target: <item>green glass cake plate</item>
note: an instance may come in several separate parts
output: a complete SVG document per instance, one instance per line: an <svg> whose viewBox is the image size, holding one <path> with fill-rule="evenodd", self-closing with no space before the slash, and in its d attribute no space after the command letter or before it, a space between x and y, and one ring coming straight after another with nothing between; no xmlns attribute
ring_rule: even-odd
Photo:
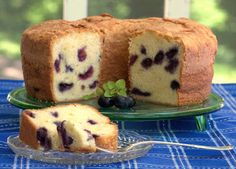
<svg viewBox="0 0 236 169"><path fill-rule="evenodd" d="M206 116L210 113L215 111L223 107L224 103L224 99L215 93L211 93L206 101L200 104L191 105L187 106L176 107L172 106L160 105L139 101L137 101L136 105L131 109L119 109L114 107L110 108L100 108L97 103L97 100L93 99L93 100L82 101L78 102L81 104L85 104L93 106L97 108L105 115L109 117L113 120L128 120L133 121L154 120L158 120L178 118L190 116L194 116L196 120L198 128L201 130L204 130L206 121ZM26 91L24 87L18 88L9 93L7 98L10 103L20 108L26 109L33 108L37 108L35 109L52 106L56 104L52 102L39 101L39 100L28 96ZM57 103L60 104L68 104L66 103Z"/></svg>

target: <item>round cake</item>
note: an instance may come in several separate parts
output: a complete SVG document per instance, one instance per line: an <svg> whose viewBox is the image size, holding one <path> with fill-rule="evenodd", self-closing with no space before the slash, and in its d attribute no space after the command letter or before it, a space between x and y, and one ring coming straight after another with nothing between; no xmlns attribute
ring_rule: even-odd
<svg viewBox="0 0 236 169"><path fill-rule="evenodd" d="M70 21L58 20L48 21L26 29L22 37L21 49L23 70L26 90L29 95L38 99L56 102L60 102L80 100L84 96L93 93L99 85L101 85L108 81L115 81L119 79L126 79L130 92L135 98L155 103L174 105L178 106L199 103L205 100L211 92L211 83L213 75L213 65L217 50L217 41L215 36L210 29L194 21L187 19L175 19L153 18L120 20L106 14L89 17L76 21Z"/></svg>

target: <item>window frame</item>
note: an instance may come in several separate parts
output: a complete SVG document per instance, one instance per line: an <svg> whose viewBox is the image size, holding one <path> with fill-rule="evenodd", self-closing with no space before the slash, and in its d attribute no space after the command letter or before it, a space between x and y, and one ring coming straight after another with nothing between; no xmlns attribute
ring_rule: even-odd
<svg viewBox="0 0 236 169"><path fill-rule="evenodd" d="M88 13L88 0L63 0L63 19L68 20L77 20L82 18L87 17ZM166 17L175 18L184 17L189 18L190 11L189 11L191 0L164 0L164 12L163 16Z"/></svg>

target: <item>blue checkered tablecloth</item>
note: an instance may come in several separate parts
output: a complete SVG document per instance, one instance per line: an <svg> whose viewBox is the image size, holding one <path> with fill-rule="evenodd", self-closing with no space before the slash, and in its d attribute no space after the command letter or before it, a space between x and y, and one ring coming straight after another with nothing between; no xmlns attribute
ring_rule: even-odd
<svg viewBox="0 0 236 169"><path fill-rule="evenodd" d="M17 168L44 169L63 169L61 168L76 169L83 168L94 169L121 168L148 169L161 168L159 169L186 168L195 168L193 169L206 168L222 169L225 168L236 168L236 149L229 151L209 151L190 148L161 145L155 145L146 156L140 158L119 163L84 166L85 165L64 165L44 163L32 160L15 155L9 148L6 142L8 136L10 135L17 134L19 129L19 121L20 109L9 104L6 99L8 93L12 90L23 85L23 81L7 80L0 80L0 169L10 168L19 169ZM225 100L225 106L220 110L211 114L210 115L208 121L208 130L204 132L197 131L194 120L193 118L185 118L173 120L166 120L142 122L121 122L118 126L122 129L133 130L139 133L151 136L153 140L173 141L185 143L218 146L231 144L236 146L236 84L213 84L213 92L214 92L222 96Z"/></svg>

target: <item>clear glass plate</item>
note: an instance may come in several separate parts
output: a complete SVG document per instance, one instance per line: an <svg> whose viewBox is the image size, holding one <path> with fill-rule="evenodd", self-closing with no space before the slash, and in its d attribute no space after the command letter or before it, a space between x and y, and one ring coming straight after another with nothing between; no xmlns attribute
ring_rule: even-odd
<svg viewBox="0 0 236 169"><path fill-rule="evenodd" d="M135 132L131 131L120 131L118 139L118 151L112 154L103 152L89 153L73 153L69 152L51 151L42 151L33 149L26 145L19 139L18 135L13 135L8 137L7 142L9 146L15 154L26 157L32 159L40 161L52 163L69 164L101 164L119 162L134 159L143 156L151 149L152 145L148 144L135 147L129 151L125 151L124 148L134 143L142 141L149 141L150 137L146 136L142 136Z"/></svg>
<svg viewBox="0 0 236 169"><path fill-rule="evenodd" d="M192 116L198 116L210 113L222 108L224 104L224 100L218 95L214 93L211 93L206 101L200 104L191 105L178 107L154 104L140 101L137 101L136 105L131 109L119 109L114 107L110 108L100 108L97 104L97 100L93 100L81 101L78 103L91 105L99 109L103 114L107 116L113 120L152 120L169 119L181 117ZM38 100L27 95L25 88L19 88L14 90L9 93L7 98L10 103L16 106L24 109L29 108L41 108L51 106L56 104L52 102L47 102ZM60 104L66 104L64 103L57 103Z"/></svg>

